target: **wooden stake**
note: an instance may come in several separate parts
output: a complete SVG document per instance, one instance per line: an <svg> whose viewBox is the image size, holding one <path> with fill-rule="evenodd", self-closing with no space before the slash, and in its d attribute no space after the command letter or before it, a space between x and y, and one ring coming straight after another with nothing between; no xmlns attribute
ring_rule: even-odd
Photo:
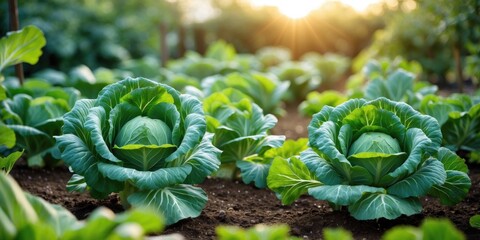
<svg viewBox="0 0 480 240"><path fill-rule="evenodd" d="M9 9L10 27L10 31L17 31L19 28L18 7L17 0L9 0ZM22 63L18 63L20 64L15 65L15 69L18 80L19 78L20 85L23 85L24 80L24 76L23 67Z"/></svg>

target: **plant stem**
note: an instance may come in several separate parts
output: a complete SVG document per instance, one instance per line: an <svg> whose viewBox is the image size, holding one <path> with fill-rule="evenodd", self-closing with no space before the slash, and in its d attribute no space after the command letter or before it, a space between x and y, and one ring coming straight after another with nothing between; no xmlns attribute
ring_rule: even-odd
<svg viewBox="0 0 480 240"><path fill-rule="evenodd" d="M127 181L126 183L125 181L124 189L119 194L121 202L122 205L124 209L128 209L131 207L127 199L132 193L136 192L137 189L131 184Z"/></svg>
<svg viewBox="0 0 480 240"><path fill-rule="evenodd" d="M18 9L18 7L17 0L9 0L8 4L9 6L9 13L10 27L10 31L17 31L19 28ZM20 85L23 85L24 78L23 67L22 63L18 63L20 64L15 65L15 69L18 80L19 78Z"/></svg>

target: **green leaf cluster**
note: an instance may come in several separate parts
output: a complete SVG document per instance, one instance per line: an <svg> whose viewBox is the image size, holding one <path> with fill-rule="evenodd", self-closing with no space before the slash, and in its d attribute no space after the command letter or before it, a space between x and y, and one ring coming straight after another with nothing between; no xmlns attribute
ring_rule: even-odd
<svg viewBox="0 0 480 240"><path fill-rule="evenodd" d="M43 167L45 164L54 165L59 162L51 157L56 151L54 147L55 143L53 136L61 134L61 128L63 124L63 115L69 111L80 97L78 90L71 88L65 88L53 87L49 84L40 80L28 80L22 87L16 88L8 88L8 91L12 98L7 99L1 103L3 108L3 119L7 127L14 131L16 139L16 146L25 150L26 155L29 166Z"/></svg>
<svg viewBox="0 0 480 240"><path fill-rule="evenodd" d="M289 86L289 82L278 80L275 76L258 72L252 72L246 73L232 73L225 76L213 76L206 79L202 82L202 88L206 97L216 92L219 92L227 88L234 88L246 95L266 113L270 113L278 115L284 114L284 110L280 107L282 100L286 96Z"/></svg>
<svg viewBox="0 0 480 240"><path fill-rule="evenodd" d="M222 165L222 175L226 175L231 178L236 176L236 166L241 170L241 177L245 183L255 182L256 186L262 188L266 186L266 178L270 164L271 159L265 159L262 155L268 150L272 148L280 147L285 140L284 136L269 135L270 129L274 127L278 120L271 114L264 115L262 109L241 92L232 88L228 88L220 92L215 92L204 100L204 110L207 116L207 131L214 133L213 144L222 151L220 158Z"/></svg>
<svg viewBox="0 0 480 240"><path fill-rule="evenodd" d="M300 159L292 158L288 160L277 158L273 161L267 180L269 188L278 193L284 204L291 203L306 191L316 199L325 200L336 206L346 206L353 217L360 220L384 218L393 219L403 215L410 215L422 212L420 197L427 195L438 197L443 204L452 205L462 200L467 194L471 184L464 161L454 153L446 148L441 147L442 135L438 122L432 117L421 114L405 103L391 101L385 98L379 98L372 101L361 99L352 99L336 107L327 106L314 116L309 126L309 149L301 153Z"/></svg>
<svg viewBox="0 0 480 240"><path fill-rule="evenodd" d="M202 189L191 185L200 183L209 175L217 170L220 164L218 158L220 151L211 144L212 136L206 133L207 126L201 103L195 98L189 95L181 94L169 86L143 78L127 78L103 88L96 99L83 99L78 101L70 112L64 115L63 135L56 137L56 145L59 151L59 157L65 161L76 174L69 184L69 189L80 189L86 186L93 197L102 198L113 192L119 192L124 206L147 206L163 214L168 225L185 218L198 216L208 200L206 194Z"/></svg>
<svg viewBox="0 0 480 240"><path fill-rule="evenodd" d="M335 107L339 105L348 100L348 98L343 94L337 91L333 90L326 90L328 91L318 92L314 91L307 94L305 101L301 102L298 108L300 113L305 116L311 116L316 113L320 111L324 106L328 106Z"/></svg>
<svg viewBox="0 0 480 240"><path fill-rule="evenodd" d="M435 95L427 95L422 101L420 107L420 111L433 117L439 122L442 132L444 138L442 144L453 151L457 151L461 150L469 152L476 152L480 151L480 97L474 97L463 94L454 94L446 98Z"/></svg>
<svg viewBox="0 0 480 240"><path fill-rule="evenodd" d="M439 239L464 240L465 238L464 234L456 228L452 222L447 219L426 218L419 227L409 226L396 226L385 232L381 238L383 240L437 240ZM335 240L339 239L344 240L350 240L354 239L350 231L341 228L325 228L323 231L324 240Z"/></svg>
<svg viewBox="0 0 480 240"><path fill-rule="evenodd" d="M216 228L217 238L219 240L274 240L279 239L292 240L296 240L301 239L296 237L290 236L289 232L290 228L286 225L273 225L269 226L261 224L259 224L247 229L243 229L239 227L235 226L220 226Z"/></svg>
<svg viewBox="0 0 480 240"><path fill-rule="evenodd" d="M274 74L282 81L289 82L289 89L287 99L291 101L305 99L306 95L311 91L319 87L322 81L321 75L315 68L308 64L304 62L297 62L289 61L281 64L277 66L270 68L269 71Z"/></svg>
<svg viewBox="0 0 480 240"><path fill-rule="evenodd" d="M138 209L130 211L117 215L107 208L101 207L92 212L86 220L82 221L78 221L69 211L58 205L53 205L38 197L23 192L16 182L10 177L0 172L0 219L2 223L0 226L0 237L5 240L14 239L129 239L135 240L142 239L146 234L161 231L164 225L163 219L154 212L143 209Z"/></svg>
<svg viewBox="0 0 480 240"><path fill-rule="evenodd" d="M34 26L28 26L20 30L7 33L7 36L0 39L0 72L5 68L9 66L15 65L24 62L34 65L37 62L42 53L41 48L45 46L46 42L45 38L41 30Z"/></svg>
<svg viewBox="0 0 480 240"><path fill-rule="evenodd" d="M45 39L41 30L34 26L28 26L20 30L7 33L7 36L0 39L0 84L0 104L7 98L6 90L3 84L4 78L1 73L6 67L25 62L31 64L35 64L42 53L41 49L45 44ZM14 164L22 155L23 151L10 152L10 149L16 145L16 138L14 130L8 126L4 124L4 115L8 115L2 107L2 112L0 115L2 118L0 122L0 169L8 173L12 168Z"/></svg>

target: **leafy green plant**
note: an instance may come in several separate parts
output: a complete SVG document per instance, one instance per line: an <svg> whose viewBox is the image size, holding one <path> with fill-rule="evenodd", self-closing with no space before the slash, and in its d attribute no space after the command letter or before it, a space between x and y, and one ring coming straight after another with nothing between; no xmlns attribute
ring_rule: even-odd
<svg viewBox="0 0 480 240"><path fill-rule="evenodd" d="M351 232L342 228L334 228L336 229L330 228L324 228L323 231L323 236L325 240L353 240L353 237Z"/></svg>
<svg viewBox="0 0 480 240"><path fill-rule="evenodd" d="M203 181L208 175L217 170L220 163L218 157L220 151L211 144L212 135L206 134L206 122L201 103L195 98L189 95L181 94L169 86L143 78L127 78L104 88L96 99L85 99L78 101L70 112L64 115L63 135L56 137L59 157L65 161L78 176L71 179L70 187L87 185L93 197L102 198L113 192L120 192L120 198L125 206L148 206L164 214L168 225L185 218L199 216L207 201L206 193L200 188L192 186Z"/></svg>
<svg viewBox="0 0 480 240"><path fill-rule="evenodd" d="M263 47L257 51L255 55L258 58L262 65L262 70L266 70L272 67L291 60L291 53L289 49L281 47Z"/></svg>
<svg viewBox="0 0 480 240"><path fill-rule="evenodd" d="M348 100L348 98L343 94L337 91L333 90L328 90L321 92L316 92L316 91L308 93L305 101L301 102L298 108L300 113L305 116L311 116L316 113L320 111L324 106L330 106L335 107L339 105Z"/></svg>
<svg viewBox="0 0 480 240"><path fill-rule="evenodd" d="M480 97L474 97L463 94L454 94L446 98L435 95L427 95L422 101L420 107L420 111L426 114L433 116L440 124L444 138L442 144L453 151L457 151L476 152L480 151Z"/></svg>
<svg viewBox="0 0 480 240"><path fill-rule="evenodd" d="M453 240L464 240L465 238L464 234L456 228L454 224L450 220L446 219L440 219L426 218L422 223L420 227L406 226L396 226L386 232L382 237L383 240L413 239L426 240L450 239Z"/></svg>
<svg viewBox="0 0 480 240"><path fill-rule="evenodd" d="M288 61L290 62L285 62L269 69L269 73L270 72L274 73L281 81L286 81L290 83L287 99L291 101L298 100L303 100L307 94L309 92L319 87L322 80L320 75L315 69L308 65L304 63L300 62L292 62Z"/></svg>
<svg viewBox="0 0 480 240"><path fill-rule="evenodd" d="M23 192L16 182L10 177L0 172L0 185L2 190L0 194L0 219L2 223L0 226L0 234L1 238L6 240L15 239L112 239L142 239L146 234L161 231L164 224L162 218L154 212L143 209L137 209L117 215L107 208L101 207L92 212L86 220L82 221L78 221L70 212L59 205L53 205L38 197Z"/></svg>
<svg viewBox="0 0 480 240"><path fill-rule="evenodd" d="M16 136L16 145L25 150L29 166L43 167L45 164L54 165L59 162L51 157L54 150L55 141L53 136L60 134L63 123L63 115L72 109L69 104L73 104L78 96L78 91L72 91L66 92L44 89L46 94L45 96L35 98L23 93L15 95L12 99L8 99L3 102L4 112L4 118L6 125L14 131Z"/></svg>
<svg viewBox="0 0 480 240"><path fill-rule="evenodd" d="M334 108L327 106L314 116L309 126L309 144L311 148L301 153L300 159L293 157L289 159L277 158L273 161L267 180L269 188L277 192L284 204L290 204L303 193L308 193L317 199L329 201L336 209L347 205L350 213L354 218L361 220L384 218L393 219L403 215L411 215L423 211L419 197L427 195L438 197L443 204L452 205L459 202L466 196L471 185L464 160L446 148L441 147L442 136L439 124L433 117L421 114L405 103L397 102L382 98L367 102L363 99L352 99Z"/></svg>
<svg viewBox="0 0 480 240"><path fill-rule="evenodd" d="M0 73L5 67L18 64L23 62L31 64L34 64L38 62L38 60L42 53L41 48L45 46L46 42L45 38L41 30L34 26L28 26L20 30L7 33L7 36L0 39Z"/></svg>
<svg viewBox="0 0 480 240"><path fill-rule="evenodd" d="M293 240L298 240L301 238L294 237L289 235L289 229L288 225L281 224L268 226L263 224L259 224L247 229L243 229L239 227L235 226L220 226L216 228L217 238L219 240L274 240L278 239Z"/></svg>
<svg viewBox="0 0 480 240"><path fill-rule="evenodd" d="M21 30L7 33L7 36L0 39L0 102L2 105L0 116L0 164L0 168L8 173L12 168L14 164L22 155L24 151L10 151L16 144L17 140L14 129L4 124L5 115L10 113L5 113L4 105L7 98L6 90L3 84L4 78L1 73L6 67L25 62L31 64L37 63L39 58L42 53L41 49L46 43L43 33L36 26L27 26Z"/></svg>
<svg viewBox="0 0 480 240"><path fill-rule="evenodd" d="M236 177L236 168L238 167L241 171L241 177L246 184L254 181L257 187L266 187L266 178L271 160L267 160L262 157L263 153L269 149L281 146L286 137L282 136L269 135L269 130L275 126L277 120L272 114L264 115L262 109L257 105L251 102L244 94L237 90L229 88L221 92L217 92L204 99L204 110L207 116L207 131L214 133L213 144L222 151L220 158L222 163L220 175L232 178Z"/></svg>
<svg viewBox="0 0 480 240"><path fill-rule="evenodd" d="M381 238L383 240L437 240L439 239L464 240L465 238L464 234L455 227L449 219L442 219L426 218L419 227L409 226L396 226L385 232ZM342 228L325 228L323 231L323 236L325 240L350 240L354 239L351 232Z"/></svg>
<svg viewBox="0 0 480 240"><path fill-rule="evenodd" d="M479 228L480 230L480 216L479 214L475 214L477 215L472 216L469 221L470 226L474 227L475 228Z"/></svg>
<svg viewBox="0 0 480 240"><path fill-rule="evenodd" d="M436 86L432 86L424 82L415 82L415 75L402 69L398 69L384 78L380 76L380 77L371 78L365 87L364 92L364 98L368 100L372 100L380 97L384 97L394 101L402 101L407 103L416 109L418 109L421 101L425 95L434 93L438 90ZM369 75L375 75L373 72Z"/></svg>
<svg viewBox="0 0 480 240"><path fill-rule="evenodd" d="M289 82L284 82L280 81L274 76L257 72L252 72L248 73L232 73L225 76L213 76L205 79L202 83L202 88L206 97L216 92L222 91L227 88L233 88L238 90L247 95L256 104L266 113L270 113L280 115L284 114L284 111L281 106L282 99L284 98L288 90Z"/></svg>
<svg viewBox="0 0 480 240"><path fill-rule="evenodd" d="M329 53L321 55L317 53L307 53L301 57L302 62L305 62L312 66L315 70L319 72L323 84L327 85L327 87L330 87L342 77L348 70L350 66L350 60L348 57L337 54Z"/></svg>

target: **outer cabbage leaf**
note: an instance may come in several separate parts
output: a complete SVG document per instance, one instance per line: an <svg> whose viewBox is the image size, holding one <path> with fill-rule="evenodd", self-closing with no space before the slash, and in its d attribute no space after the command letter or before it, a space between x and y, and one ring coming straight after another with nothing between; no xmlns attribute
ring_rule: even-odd
<svg viewBox="0 0 480 240"><path fill-rule="evenodd" d="M160 213L166 218L166 224L169 225L174 223L182 219L198 217L205 206L207 201L207 194L200 188L187 185L181 184L156 190L146 191L139 191L134 193L128 197L128 202L136 207L138 206L151 208Z"/></svg>
<svg viewBox="0 0 480 240"><path fill-rule="evenodd" d="M395 219L403 214L408 216L419 213L421 212L422 208L419 198L403 198L383 193L366 193L355 203L349 206L349 211L353 217L359 220L368 220L382 218L391 219Z"/></svg>
<svg viewBox="0 0 480 240"><path fill-rule="evenodd" d="M322 185L322 183L316 179L315 175L311 173L304 163L294 156L288 160L280 157L278 157L273 160L267 179L268 187L278 193L283 204L291 204L303 194L307 193L308 189L314 187Z"/></svg>
<svg viewBox="0 0 480 240"><path fill-rule="evenodd" d="M459 202L466 197L471 186L471 181L468 175L468 169L466 165L464 160L451 151L445 148L440 148L437 155L438 160L443 163L446 174L446 181L442 184L436 184L429 192L430 195L440 198L441 203L448 205L453 205Z"/></svg>

